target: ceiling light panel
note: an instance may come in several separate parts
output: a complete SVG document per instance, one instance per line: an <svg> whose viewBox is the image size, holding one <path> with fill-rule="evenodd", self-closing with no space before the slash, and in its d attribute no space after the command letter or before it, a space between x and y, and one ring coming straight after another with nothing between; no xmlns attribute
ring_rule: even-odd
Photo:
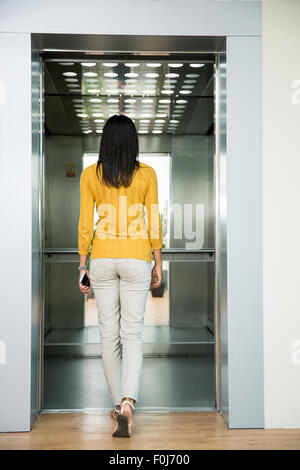
<svg viewBox="0 0 300 470"><path fill-rule="evenodd" d="M162 94L170 94L178 95L183 86L193 84L194 87L192 95L197 96L201 95L201 77L205 75L206 68L211 68L213 64L204 64L201 62L182 62L165 60L161 62L121 62L91 62L87 61L77 62L65 62L74 65L63 66L61 62L49 62L47 66L55 77L58 93L62 93L66 92L67 84L62 85L58 75L62 75L66 78L76 78L80 83L82 94L95 93L102 95L108 94L108 82L104 80L114 79L111 93L122 95L131 94L139 96L146 95L153 95L158 96ZM89 91L92 87L100 91L99 92ZM193 78L194 82L186 81ZM129 88L134 82L134 88ZM198 73L192 73L194 69ZM71 94L71 89L67 91ZM87 81L92 79L95 81ZM133 82L128 80L136 80Z"/></svg>
<svg viewBox="0 0 300 470"><path fill-rule="evenodd" d="M212 63L204 64L200 61L188 62L173 61L169 59L151 62L147 61L119 61L46 62L46 66L54 86L50 87L49 95L60 95L68 114L72 114L72 128L80 128L80 118L78 114L85 115L91 130L95 132L94 118L101 116L105 121L113 114L125 114L135 119L137 130L141 119L149 117L149 133L159 125L165 134L172 126L168 123L171 117L177 118L178 123L173 123L179 133L185 129L201 96L213 74L214 67ZM47 79L44 86L47 95ZM101 103L101 107L95 107L96 103ZM158 124L157 120L166 120ZM83 106L74 107L78 103ZM206 100L213 97L205 96ZM80 98L75 97L79 94Z"/></svg>

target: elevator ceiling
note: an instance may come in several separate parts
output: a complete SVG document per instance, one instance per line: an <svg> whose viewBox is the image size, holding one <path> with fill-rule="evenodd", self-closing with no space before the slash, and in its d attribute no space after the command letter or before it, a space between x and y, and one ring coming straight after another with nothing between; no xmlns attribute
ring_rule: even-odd
<svg viewBox="0 0 300 470"><path fill-rule="evenodd" d="M193 60L173 60L169 58L141 59L136 57L129 60L106 59L100 60L55 60L45 62L45 122L48 133L63 135L101 135L106 119L115 114L124 114L133 119L139 134L201 134L205 135L212 132L214 117L214 64L198 57Z"/></svg>

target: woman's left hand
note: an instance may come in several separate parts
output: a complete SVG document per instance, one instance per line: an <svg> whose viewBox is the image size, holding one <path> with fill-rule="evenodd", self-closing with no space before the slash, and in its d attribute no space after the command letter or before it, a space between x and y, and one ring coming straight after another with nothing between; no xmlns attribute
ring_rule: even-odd
<svg viewBox="0 0 300 470"><path fill-rule="evenodd" d="M90 287L82 285L80 282L80 279L83 273L83 271L82 270L79 275L79 282L78 280L79 287L82 293L85 293L83 294L88 295L89 291L90 291ZM89 279L90 279L89 275L89 271L87 270L84 271L85 272Z"/></svg>

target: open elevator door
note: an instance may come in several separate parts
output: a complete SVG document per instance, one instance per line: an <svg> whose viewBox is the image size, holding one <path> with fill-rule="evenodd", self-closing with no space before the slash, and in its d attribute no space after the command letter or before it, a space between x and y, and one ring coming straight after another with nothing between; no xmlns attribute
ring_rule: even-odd
<svg viewBox="0 0 300 470"><path fill-rule="evenodd" d="M116 54L99 58L44 58L45 101L44 204L44 311L43 334L44 339L43 410L80 409L108 409L111 405L101 367L101 348L99 331L97 326L93 295L85 302L77 287L77 255L78 180L88 158L96 160L103 123L111 113L124 112L134 119L139 134L140 158L155 168L164 191L159 191L160 207L164 225L164 285L162 291L152 295L149 291L145 319L144 338L145 350L144 367L141 382L139 409L195 410L214 410L218 408L216 395L218 322L215 305L215 205L216 131L215 93L216 57L174 55L149 57ZM123 74L123 86L118 94L108 85L102 95L99 82L85 81L85 77L90 79L114 80L113 74ZM179 207L186 209L181 213L188 226L181 237L174 237L175 211ZM65 200L71 209L66 215L61 200ZM106 84L116 87L116 83L107 80ZM74 81L79 74L81 82ZM136 75L142 78L135 83Z"/></svg>

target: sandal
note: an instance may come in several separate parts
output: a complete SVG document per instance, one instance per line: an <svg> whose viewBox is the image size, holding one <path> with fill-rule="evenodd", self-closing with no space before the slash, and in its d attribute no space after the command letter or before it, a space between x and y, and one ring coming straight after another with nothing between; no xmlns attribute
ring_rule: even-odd
<svg viewBox="0 0 300 470"><path fill-rule="evenodd" d="M121 409L119 413L116 418L118 423L118 427L116 431L111 435L114 437L131 437L131 435L128 428L132 426L132 422L128 424L128 417L127 415L123 413L124 407L125 404L129 404L133 410L135 409L133 405L130 401L126 400L124 400L121 405Z"/></svg>

